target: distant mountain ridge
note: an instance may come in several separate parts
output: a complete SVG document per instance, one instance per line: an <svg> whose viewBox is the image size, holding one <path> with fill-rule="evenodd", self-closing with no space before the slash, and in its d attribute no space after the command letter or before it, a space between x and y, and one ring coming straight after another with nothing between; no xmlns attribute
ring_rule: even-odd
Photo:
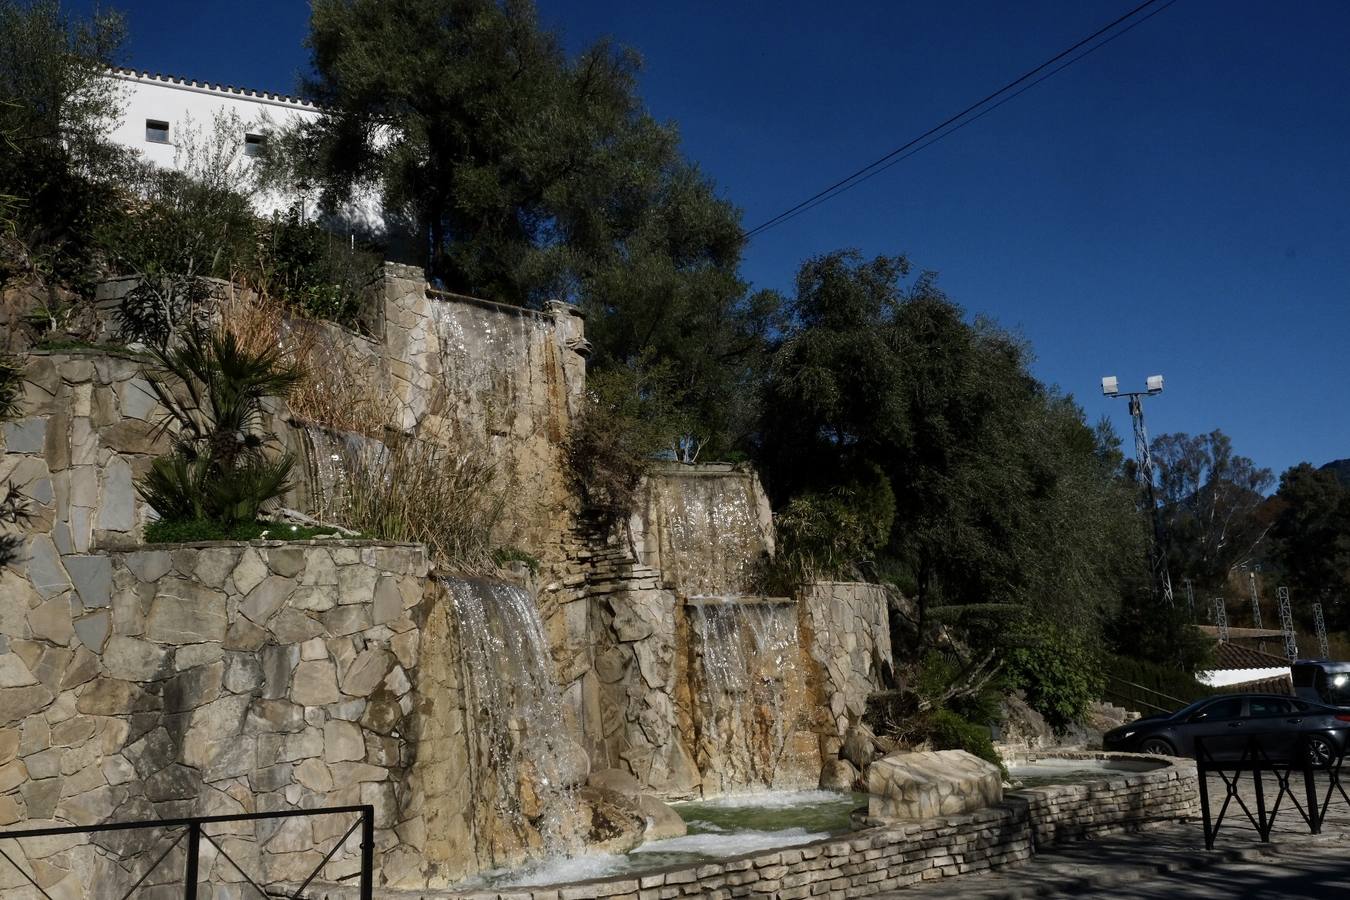
<svg viewBox="0 0 1350 900"><path fill-rule="evenodd" d="M1328 470L1334 472L1341 483L1346 487L1350 487L1350 458L1333 460L1319 468L1322 470Z"/></svg>

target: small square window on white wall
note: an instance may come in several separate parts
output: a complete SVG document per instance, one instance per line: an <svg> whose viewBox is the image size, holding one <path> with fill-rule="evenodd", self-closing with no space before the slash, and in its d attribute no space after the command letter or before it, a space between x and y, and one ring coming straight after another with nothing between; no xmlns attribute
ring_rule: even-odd
<svg viewBox="0 0 1350 900"><path fill-rule="evenodd" d="M266 140L265 135L249 133L245 134L244 145L244 156L255 157L262 155Z"/></svg>
<svg viewBox="0 0 1350 900"><path fill-rule="evenodd" d="M156 143L169 143L169 123L165 121L160 120L146 119L146 141Z"/></svg>

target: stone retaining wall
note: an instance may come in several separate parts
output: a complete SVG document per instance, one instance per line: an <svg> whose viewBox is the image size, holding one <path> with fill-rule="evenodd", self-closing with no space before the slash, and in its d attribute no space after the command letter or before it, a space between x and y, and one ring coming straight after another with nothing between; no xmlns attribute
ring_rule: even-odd
<svg viewBox="0 0 1350 900"><path fill-rule="evenodd" d="M381 880L419 879L426 832L418 793L408 786L418 732L416 674L422 654L427 564L422 546L318 541L306 543L255 542L190 545L65 556L57 562L61 579L6 580L0 596L0 826L28 828L368 803L375 806ZM161 836L142 831L131 839L120 833L93 841L29 841L16 858L56 897L108 896L117 885L125 891ZM252 871L273 879L304 877L348 825L333 818L263 821L225 834L223 848ZM233 867L204 846L202 877L238 883ZM0 893L20 887L20 875L0 866ZM334 861L350 870L354 841Z"/></svg>
<svg viewBox="0 0 1350 900"><path fill-rule="evenodd" d="M1194 815L1198 809L1196 772L1187 761L1155 757L1161 768L1075 785L1062 785L1014 792L995 808L903 825L877 827L784 850L754 854L696 866L687 866L565 885L465 893L421 891L398 895L401 900L572 900L611 898L618 900L671 900L676 897L789 899L821 896L830 900L861 897L943 877L991 869L1030 858L1038 847L1057 839L1132 828ZM317 894L327 900L351 900L356 894L347 888L330 888ZM1083 754L1083 758L1145 758L1135 755Z"/></svg>
<svg viewBox="0 0 1350 900"><path fill-rule="evenodd" d="M822 786L845 786L853 784L860 775L855 765L840 756L850 729L861 725L869 696L884 687L892 659L887 588L883 585L858 582L814 582L801 591L800 608L804 640L818 669L819 693L828 710L829 729L820 738L820 751L825 770L822 774Z"/></svg>

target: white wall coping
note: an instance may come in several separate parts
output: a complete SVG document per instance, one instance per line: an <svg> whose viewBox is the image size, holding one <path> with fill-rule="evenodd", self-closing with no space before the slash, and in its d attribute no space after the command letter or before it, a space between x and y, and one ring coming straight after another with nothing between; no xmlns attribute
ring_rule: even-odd
<svg viewBox="0 0 1350 900"><path fill-rule="evenodd" d="M183 77L125 68L116 68L108 72L111 76L121 80L225 97L244 98L257 102L291 109L320 112L321 108L311 101L300 98L246 88L202 82Z"/></svg>

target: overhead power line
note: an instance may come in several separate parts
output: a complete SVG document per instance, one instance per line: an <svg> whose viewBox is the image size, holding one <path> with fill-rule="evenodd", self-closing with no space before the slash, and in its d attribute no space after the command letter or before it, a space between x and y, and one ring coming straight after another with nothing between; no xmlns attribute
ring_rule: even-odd
<svg viewBox="0 0 1350 900"><path fill-rule="evenodd" d="M1177 0L1147 0L1126 13L1042 63L888 153L747 231L745 237L750 238L779 225L828 201L974 122L1038 84L1127 33L1172 5ZM1139 14L1155 6L1144 16ZM1126 22L1125 27L1110 33Z"/></svg>

